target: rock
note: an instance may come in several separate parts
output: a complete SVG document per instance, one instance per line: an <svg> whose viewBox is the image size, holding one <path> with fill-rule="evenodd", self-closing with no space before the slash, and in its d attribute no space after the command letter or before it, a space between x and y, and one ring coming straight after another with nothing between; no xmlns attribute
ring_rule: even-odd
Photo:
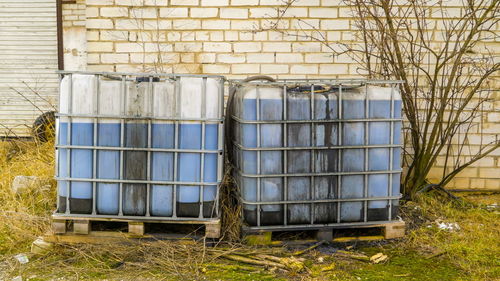
<svg viewBox="0 0 500 281"><path fill-rule="evenodd" d="M29 262L29 260L26 254L21 254L23 253L16 255L13 257L21 264L25 264Z"/></svg>
<svg viewBox="0 0 500 281"><path fill-rule="evenodd" d="M53 244L49 242L44 241L42 237L39 237L32 243L31 248L31 252L34 254L43 254L51 250L53 246Z"/></svg>
<svg viewBox="0 0 500 281"><path fill-rule="evenodd" d="M23 191L36 184L39 182L39 178L35 176L25 176L21 175L15 177L12 183L12 189L14 193L19 194L23 192Z"/></svg>

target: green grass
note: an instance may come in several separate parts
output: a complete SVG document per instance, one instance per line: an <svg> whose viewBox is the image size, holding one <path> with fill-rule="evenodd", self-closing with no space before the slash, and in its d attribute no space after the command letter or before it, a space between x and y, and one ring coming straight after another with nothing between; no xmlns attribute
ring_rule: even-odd
<svg viewBox="0 0 500 281"><path fill-rule="evenodd" d="M429 195L424 196L415 202L408 202L402 210L410 229L404 239L379 244L369 243L355 243L355 250L370 255L381 252L389 256L388 261L382 264L374 264L326 255L315 250L302 255L308 271L296 272L283 272L274 268L268 268L240 263L221 258L217 254L205 255L203 246L199 243L156 242L106 245L56 245L52 251L44 255L29 255L30 262L22 266L12 258L16 253L28 253L31 242L48 230L51 214L55 208L55 183L53 179L54 165L53 143L38 145L31 142L0 142L0 241L0 280L18 276L31 280L77 279L84 280L118 279L129 280L143 279L158 280L365 280L500 280L500 223L498 211L487 210L484 204L498 203L498 194L483 196L475 195L474 199L482 204L469 204L443 203L443 198ZM12 193L10 184L16 175L39 176L39 185L29 187L28 191L20 195ZM290 255L293 251L265 247L259 250L249 246L233 245L231 251L250 253L262 251L275 251L279 257ZM441 230L436 226L436 222L458 223L460 230L456 231ZM222 253L229 248L216 248ZM325 262L319 263L318 258L322 258Z"/></svg>

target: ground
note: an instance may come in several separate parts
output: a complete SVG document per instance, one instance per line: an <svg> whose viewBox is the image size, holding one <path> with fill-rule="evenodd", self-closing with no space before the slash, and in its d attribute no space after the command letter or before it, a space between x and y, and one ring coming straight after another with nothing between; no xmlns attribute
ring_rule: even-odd
<svg viewBox="0 0 500 281"><path fill-rule="evenodd" d="M30 245L38 237L47 232L50 224L50 215L55 207L55 195L53 143L15 142L0 142L0 228L0 280L164 280L351 280L500 280L500 232L498 203L500 195L483 193L463 194L464 202L450 202L439 196L430 194L404 204L402 208L402 215L408 224L406 238L388 241L357 242L325 244L303 253L297 252L313 245L291 246L249 246L237 241L206 244L201 241L130 241L118 244L84 245L78 244L56 244L47 252L40 254L30 254ZM17 193L12 190L12 181L16 175L37 176L37 180L23 191ZM379 253L387 255L387 260L376 264L365 259ZM259 265L234 260L235 256L265 262ZM19 260L24 255L30 260L23 265Z"/></svg>

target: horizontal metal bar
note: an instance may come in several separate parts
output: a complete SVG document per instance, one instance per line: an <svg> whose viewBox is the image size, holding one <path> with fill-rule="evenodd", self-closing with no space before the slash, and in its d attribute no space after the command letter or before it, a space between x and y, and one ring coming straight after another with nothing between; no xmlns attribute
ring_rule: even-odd
<svg viewBox="0 0 500 281"><path fill-rule="evenodd" d="M256 85L260 85L283 86L285 85L289 88L293 87L293 84L306 86L315 85L319 85L323 84L343 86L348 85L358 85L360 86L368 84L400 84L404 82L403 80L379 80L357 79L285 79L281 80L278 80L274 82L264 81L255 82L255 81L248 82L243 80L228 80L231 84L236 85L249 85L247 84ZM344 89L347 87L343 87Z"/></svg>
<svg viewBox="0 0 500 281"><path fill-rule="evenodd" d="M172 149L162 148L151 148L143 147L145 148L132 147L128 147L94 146L90 146L70 145L56 145L55 148L62 148L85 149L105 150L122 151L143 151L148 152L146 151L155 152L170 152L193 153L219 153L223 150L218 150L196 149L178 149L170 148Z"/></svg>
<svg viewBox="0 0 500 281"><path fill-rule="evenodd" d="M192 224L197 224L198 221L201 225L204 222L209 222L213 221L216 222L220 221L220 218L204 218L184 217L162 216L148 216L150 217L142 216L104 215L100 215L98 214L94 215L88 214L73 214L73 213L69 215L60 213L53 213L52 217L56 219L64 219L83 218L81 219L90 218L96 218L96 220L102 219L103 220L112 220L118 221L129 220L141 222L168 221L182 221L189 222Z"/></svg>
<svg viewBox="0 0 500 281"><path fill-rule="evenodd" d="M239 123L244 124L296 124L319 123L341 123L364 122L401 122L404 120L401 118L383 118L377 119L373 118L369 119L364 118L356 119L318 119L310 120L312 119L294 120L245 120L233 115L232 119Z"/></svg>
<svg viewBox="0 0 500 281"><path fill-rule="evenodd" d="M394 200L399 199L403 196L400 195L398 196L372 197L358 198L350 198L328 199L295 200L273 201L262 201L256 202L252 201L248 201L241 199L242 204L253 205L269 205L292 204L300 204L323 203L347 202L373 201Z"/></svg>
<svg viewBox="0 0 500 281"><path fill-rule="evenodd" d="M391 223L400 222L400 220L395 220L391 221L379 221L357 222L336 223L320 224L306 224L290 225L284 226L286 225L266 226L244 226L242 230L247 232L267 230L277 231L284 230L282 231L289 230L300 230L315 229L330 228L335 229L335 228L358 227L380 226L381 227L385 224Z"/></svg>
<svg viewBox="0 0 500 281"><path fill-rule="evenodd" d="M220 75L190 74L163 73L145 73L123 72L102 72L80 71L70 71L60 70L55 73L62 74L75 74L98 75L110 75L110 76L114 75L123 76L123 75L128 76L151 77L173 77L171 78L180 77L197 77L201 78L205 77L210 78L219 78L225 80L225 77Z"/></svg>
<svg viewBox="0 0 500 281"><path fill-rule="evenodd" d="M340 172L318 173L304 173L282 174L248 174L242 173L240 169L236 169L236 171L240 176L250 178L265 178L288 177L309 177L313 176L315 177L326 176L349 175L363 175L368 174L366 175L375 174L398 174L402 172L402 170L393 170L387 171L389 170L381 171L368 171L346 172Z"/></svg>
<svg viewBox="0 0 500 281"><path fill-rule="evenodd" d="M221 182L193 182L171 181L167 181L141 180L137 180L103 179L82 178L62 177L56 177L56 180L60 181L83 182L87 182L110 183L119 183L142 184L166 185L190 185L197 186L201 185L210 186L218 186Z"/></svg>
<svg viewBox="0 0 500 281"><path fill-rule="evenodd" d="M110 119L124 119L128 120L161 121L172 121L172 122L176 121L203 122L211 122L217 124L224 121L224 118L171 118L167 117L147 116L142 116L120 115L109 115L87 114L68 114L56 113L56 117L72 117L87 118Z"/></svg>
<svg viewBox="0 0 500 281"><path fill-rule="evenodd" d="M245 147L233 141L234 146L241 150L246 151L283 151L306 150L317 150L350 149L375 148L399 148L404 146L402 145L389 144L385 145L349 145L329 146L327 147L323 146L313 147L315 146L299 147L262 147L258 148L252 147Z"/></svg>

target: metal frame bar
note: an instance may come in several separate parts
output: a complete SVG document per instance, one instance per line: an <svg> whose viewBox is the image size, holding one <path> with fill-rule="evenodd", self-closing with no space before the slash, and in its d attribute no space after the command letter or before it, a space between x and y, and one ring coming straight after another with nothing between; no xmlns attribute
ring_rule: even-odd
<svg viewBox="0 0 500 281"><path fill-rule="evenodd" d="M154 216L155 220L190 221L194 219L201 221L210 221L219 219L219 203L215 204L215 217L203 218L204 186L216 186L216 202L219 198L219 188L223 177L224 117L224 77L215 75L198 75L123 73L59 71L61 81L65 75L69 76L68 91L68 112L56 114L58 120L64 119L67 126L66 144L62 145L57 138L56 151L63 149L67 150L67 176L61 176L56 165L56 179L61 182L65 180L68 195L66 199L66 209L64 213L54 213L56 217L73 216L93 218L146 219L153 218L150 213L151 205L151 185L171 185L173 189L173 199L172 205L173 211L171 216ZM181 77L197 77L203 79L202 102L202 118L180 118ZM96 79L94 87L95 91L92 103L93 114L75 114L72 107L73 99L73 86L72 81L73 74L82 74L93 75ZM154 117L155 96L154 91L154 77L166 77L174 82L174 92L175 100L174 110L176 118ZM200 214L197 218L185 217L177 217L176 211L177 207L177 189L178 185L196 186L200 187ZM146 116L130 116L127 111L128 93L127 85L128 81L137 81L130 76L148 76L147 89L144 97L149 98L145 106ZM123 184L146 184L146 214L142 216L123 216L123 210L124 199ZM101 114L100 105L100 84L102 78L109 78L120 81L120 92L121 102L119 115ZM97 183L119 183L119 208L117 215L106 215L98 214L96 209L97 199ZM70 212L71 184L75 182L92 182L92 214L74 214ZM124 180L124 151L143 151L147 153L146 180ZM152 173L151 162L152 158L152 152L174 152L174 172L172 181L151 181ZM184 182L178 181L178 158L180 153L199 153L201 157L200 171L201 175L200 181L192 182ZM113 151L119 151L120 174L118 179L99 179L97 173L97 153L102 150ZM200 149L179 149L179 123L183 121L200 122L202 126L202 145ZM71 153L72 149L85 149L92 150L92 178L76 178L71 176ZM170 121L174 123L174 149L152 148L152 123L156 121ZM147 122L147 144L145 148L125 147L125 123L129 121L138 120ZM98 146L98 124L100 119L116 119L120 124L120 146ZM73 118L87 118L93 122L93 145L75 145L71 143L71 139ZM217 118L206 118L206 96L208 92L206 84L209 77L219 79L218 102ZM204 163L206 153L214 153L218 154L217 169L217 182L204 182ZM218 140L217 149L205 149L205 135L207 123L218 124ZM59 159L58 151L55 159Z"/></svg>

